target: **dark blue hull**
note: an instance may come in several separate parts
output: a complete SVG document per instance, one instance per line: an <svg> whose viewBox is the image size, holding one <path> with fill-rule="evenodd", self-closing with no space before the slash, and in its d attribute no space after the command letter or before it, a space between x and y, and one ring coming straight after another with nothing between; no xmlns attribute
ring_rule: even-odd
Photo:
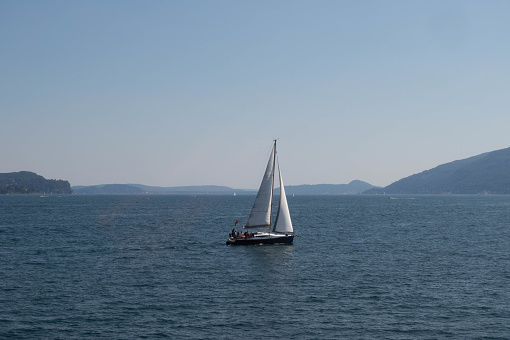
<svg viewBox="0 0 510 340"><path fill-rule="evenodd" d="M262 237L255 237L246 239L242 238L237 239L229 238L226 243L226 245L249 245L272 244L292 244L294 236L290 235L291 236L284 236Z"/></svg>

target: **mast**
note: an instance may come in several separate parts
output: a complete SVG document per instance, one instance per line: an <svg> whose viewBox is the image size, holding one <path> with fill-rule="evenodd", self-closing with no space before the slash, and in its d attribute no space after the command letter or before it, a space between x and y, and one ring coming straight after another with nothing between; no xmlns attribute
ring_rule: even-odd
<svg viewBox="0 0 510 340"><path fill-rule="evenodd" d="M276 151L276 145L277 139L274 139L273 152L273 166L272 181L271 194L270 213L270 223L268 229L269 227L269 236L271 232L272 218L273 207L274 195L274 177L275 171Z"/></svg>

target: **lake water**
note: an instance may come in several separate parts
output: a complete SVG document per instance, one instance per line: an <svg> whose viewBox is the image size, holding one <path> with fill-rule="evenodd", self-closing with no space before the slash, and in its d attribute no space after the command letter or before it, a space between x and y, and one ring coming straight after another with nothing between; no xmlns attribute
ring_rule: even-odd
<svg viewBox="0 0 510 340"><path fill-rule="evenodd" d="M141 338L212 339L510 339L510 196L379 196L298 196L287 198L297 236L293 245L226 247L225 242L236 218L245 223L255 196L51 196L47 197L4 195L0 197L0 338L27 339L137 339Z"/></svg>

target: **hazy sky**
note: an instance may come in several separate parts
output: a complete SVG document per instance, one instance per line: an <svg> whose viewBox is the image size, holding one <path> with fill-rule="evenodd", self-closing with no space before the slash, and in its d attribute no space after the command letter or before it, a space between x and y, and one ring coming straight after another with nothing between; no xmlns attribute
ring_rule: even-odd
<svg viewBox="0 0 510 340"><path fill-rule="evenodd" d="M74 185L113 183L136 183L165 186L217 184L238 188L257 188L274 138L279 138L278 147L285 184L347 183L356 178L381 186L447 162L510 146L510 1L273 1L38 1L0 1L0 172L30 170L49 178L67 179Z"/></svg>

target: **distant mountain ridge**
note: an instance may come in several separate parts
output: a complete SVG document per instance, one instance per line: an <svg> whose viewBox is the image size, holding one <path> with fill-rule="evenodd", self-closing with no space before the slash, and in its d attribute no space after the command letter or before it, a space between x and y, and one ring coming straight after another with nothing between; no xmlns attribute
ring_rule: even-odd
<svg viewBox="0 0 510 340"><path fill-rule="evenodd" d="M32 172L26 171L19 171L21 172L0 173L0 194L73 194L69 181L50 179L45 179L44 177Z"/></svg>
<svg viewBox="0 0 510 340"><path fill-rule="evenodd" d="M103 184L105 185L81 186L73 186L73 189L76 194L154 194L232 194L237 193L241 194L247 192L255 192L248 190L242 190L234 189L224 186L207 185L201 186L185 186L169 187L149 186L138 184Z"/></svg>
<svg viewBox="0 0 510 340"><path fill-rule="evenodd" d="M436 167L402 179L393 183L386 187L375 189L371 189L365 192L371 194L379 194L383 193L390 194L479 194L483 193L498 194L510 194L510 148L490 152L440 165Z"/></svg>
<svg viewBox="0 0 510 340"><path fill-rule="evenodd" d="M354 180L347 184L327 184L309 185L285 186L285 191L287 195L292 195L296 194L303 195L339 195L356 194L360 194L365 191L375 187L374 186L366 182L358 180ZM275 188L275 193L279 193L279 188Z"/></svg>
<svg viewBox="0 0 510 340"><path fill-rule="evenodd" d="M145 194L145 191L137 187L132 185L118 184L104 184L106 185L83 186L73 186L73 191L77 194Z"/></svg>
<svg viewBox="0 0 510 340"><path fill-rule="evenodd" d="M201 186L187 186L167 187L149 186L138 184L103 184L105 185L81 186L72 186L73 189L76 194L167 194L194 194L217 195L233 195L235 192L237 195L250 194L256 194L256 190L244 189L235 189L224 186L207 185ZM331 195L358 194L374 186L362 181L356 180L346 184L331 184L309 185L285 186L287 195L295 194L304 195ZM279 188L275 188L275 194L279 194Z"/></svg>

